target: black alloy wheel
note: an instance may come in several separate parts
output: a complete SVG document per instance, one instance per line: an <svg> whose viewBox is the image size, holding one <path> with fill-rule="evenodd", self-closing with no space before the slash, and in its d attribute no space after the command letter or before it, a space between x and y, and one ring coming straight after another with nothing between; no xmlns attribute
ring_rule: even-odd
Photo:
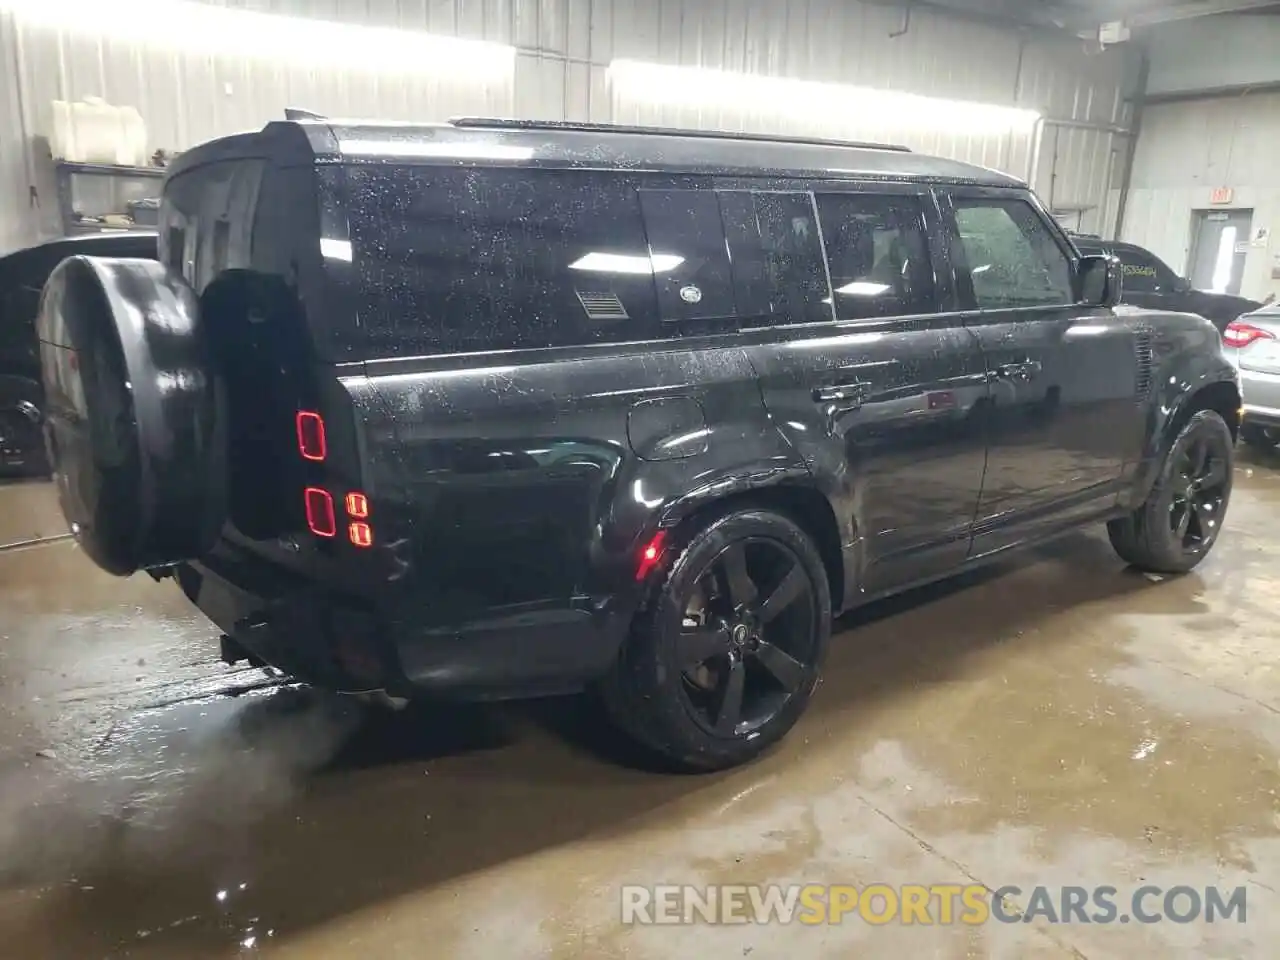
<svg viewBox="0 0 1280 960"><path fill-rule="evenodd" d="M1220 536L1231 493L1234 463L1233 435L1221 415L1213 410L1200 410L1191 415L1169 444L1157 478L1144 503L1127 516L1108 522L1108 531L1113 547L1123 560L1143 571L1175 574L1189 572L1205 558Z"/></svg>
<svg viewBox="0 0 1280 960"><path fill-rule="evenodd" d="M673 544L645 591L646 596L615 667L598 689L613 721L633 738L668 763L685 770L714 771L747 762L782 738L803 713L816 685L829 640L831 623L830 575L811 537L787 515L750 507L713 516L673 537Z"/></svg>
<svg viewBox="0 0 1280 960"><path fill-rule="evenodd" d="M1219 532L1228 490L1229 459L1227 450L1215 450L1214 438L1206 434L1196 437L1181 451L1169 509L1169 522L1175 538L1185 551L1197 551L1210 544Z"/></svg>
<svg viewBox="0 0 1280 960"><path fill-rule="evenodd" d="M777 540L753 538L734 542L719 553L692 586L682 620L679 642L686 705L699 725L718 736L746 736L775 718L802 686L815 659L814 620L817 615L816 592L796 554Z"/></svg>

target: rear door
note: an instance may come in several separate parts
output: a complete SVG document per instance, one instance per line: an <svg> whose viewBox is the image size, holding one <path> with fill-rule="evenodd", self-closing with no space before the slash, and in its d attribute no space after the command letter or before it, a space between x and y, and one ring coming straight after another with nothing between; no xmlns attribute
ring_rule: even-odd
<svg viewBox="0 0 1280 960"><path fill-rule="evenodd" d="M956 286L968 327L980 341L992 390L987 415L990 443L975 532L974 555L980 555L1039 535L1052 526L1110 506L1117 494L1125 462L1135 456L1142 434L1136 330L1109 309L1078 306L1075 301L1072 257L1065 239L1029 195L1002 190L957 187L947 193Z"/></svg>
<svg viewBox="0 0 1280 960"><path fill-rule="evenodd" d="M757 249L765 279L756 299L770 299L775 307L755 320L772 331L748 349L774 423L803 456L832 503L844 541L847 598L873 595L948 571L965 559L984 466L985 446L980 411L988 390L977 340L956 314L941 311L952 292L928 239L937 235L938 212L927 187L843 183L779 194L728 192L722 194L731 245ZM753 257L734 253L735 285L746 286L738 270ZM824 261L827 272L813 277Z"/></svg>

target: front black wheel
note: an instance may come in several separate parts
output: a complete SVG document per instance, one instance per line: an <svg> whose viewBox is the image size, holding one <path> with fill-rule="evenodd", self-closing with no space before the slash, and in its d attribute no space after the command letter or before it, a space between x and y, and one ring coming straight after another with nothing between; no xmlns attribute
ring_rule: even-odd
<svg viewBox="0 0 1280 960"><path fill-rule="evenodd" d="M1230 432L1222 416L1209 409L1195 413L1170 445L1156 483L1145 503L1130 515L1107 524L1111 542L1122 559L1144 571L1174 574L1190 571L1206 557L1220 534L1232 487L1234 449Z"/></svg>
<svg viewBox="0 0 1280 960"><path fill-rule="evenodd" d="M830 636L831 604L826 569L810 538L790 519L766 510L744 510L719 517L690 536L639 616L615 670L601 687L606 707L616 723L638 741L677 766L692 770L716 770L751 760L787 733L806 707L815 686Z"/></svg>

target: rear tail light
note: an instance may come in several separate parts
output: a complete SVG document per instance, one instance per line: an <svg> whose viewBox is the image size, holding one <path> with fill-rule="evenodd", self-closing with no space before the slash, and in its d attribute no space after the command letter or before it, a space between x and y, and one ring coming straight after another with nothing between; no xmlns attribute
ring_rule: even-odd
<svg viewBox="0 0 1280 960"><path fill-rule="evenodd" d="M329 492L321 488L307 487L304 492L307 525L313 534L323 537L334 537L336 533L336 523L333 499Z"/></svg>
<svg viewBox="0 0 1280 960"><path fill-rule="evenodd" d="M319 414L311 411L298 411L295 422L298 446L303 458L313 461L324 461L327 451L324 422Z"/></svg>
<svg viewBox="0 0 1280 960"><path fill-rule="evenodd" d="M644 581L655 568L659 565L666 539L666 531L658 531L642 550L637 563L635 577L636 581Z"/></svg>
<svg viewBox="0 0 1280 960"><path fill-rule="evenodd" d="M306 487L304 491L305 514L309 530L316 536L330 538L337 536L338 524L333 495L323 487ZM327 448L324 422L319 413L299 410L295 418L296 434L299 452L303 458L310 461L321 462L327 458ZM367 496L361 491L349 491L342 499L348 522L346 526L349 541L354 547L367 548L373 545L373 531L369 522L370 506Z"/></svg>
<svg viewBox="0 0 1280 960"><path fill-rule="evenodd" d="M1276 339L1275 335L1269 331L1244 321L1237 320L1229 323L1223 334L1223 343L1227 346L1238 348L1243 348L1258 340L1265 339Z"/></svg>

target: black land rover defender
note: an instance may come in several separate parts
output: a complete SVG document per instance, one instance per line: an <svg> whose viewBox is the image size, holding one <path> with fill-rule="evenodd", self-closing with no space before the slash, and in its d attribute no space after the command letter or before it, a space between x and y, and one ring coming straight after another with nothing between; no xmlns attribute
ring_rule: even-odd
<svg viewBox="0 0 1280 960"><path fill-rule="evenodd" d="M597 688L621 728L682 766L707 770L746 761L786 734L813 693L835 613L1087 524L1106 522L1120 556L1145 570L1184 572L1203 560L1218 536L1230 493L1240 391L1213 326L1196 316L1113 311L1122 281L1114 258L1082 256L1019 180L892 147L514 121L462 120L434 127L281 122L184 153L165 181L158 262L80 257L65 261L46 285L39 326L49 434L64 512L84 551L110 573L169 575L226 634L224 649L332 688L485 699Z"/></svg>

